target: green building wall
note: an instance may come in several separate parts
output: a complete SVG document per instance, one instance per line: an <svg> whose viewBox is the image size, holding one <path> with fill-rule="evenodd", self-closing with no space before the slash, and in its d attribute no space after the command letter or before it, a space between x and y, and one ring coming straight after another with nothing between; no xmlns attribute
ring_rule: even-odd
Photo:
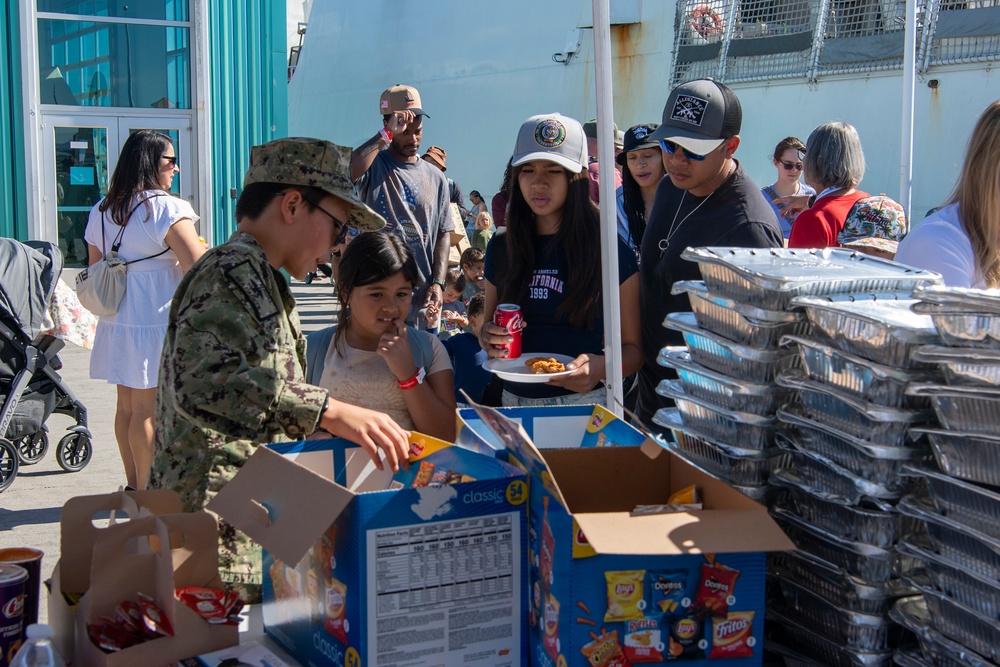
<svg viewBox="0 0 1000 667"><path fill-rule="evenodd" d="M26 240L27 236L25 169L22 112L22 89L18 2L5 2L0 5L0 236Z"/></svg>
<svg viewBox="0 0 1000 667"><path fill-rule="evenodd" d="M213 192L208 194L203 205L212 207L215 244L225 241L235 228L235 194L241 193L243 176L248 166L250 147L287 135L287 77L286 0L212 0L209 4L209 15L211 114L211 146L213 157Z"/></svg>

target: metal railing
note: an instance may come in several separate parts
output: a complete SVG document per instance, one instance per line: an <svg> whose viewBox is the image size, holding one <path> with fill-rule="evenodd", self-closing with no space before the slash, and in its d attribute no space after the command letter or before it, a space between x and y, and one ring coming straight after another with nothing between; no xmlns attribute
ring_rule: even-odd
<svg viewBox="0 0 1000 667"><path fill-rule="evenodd" d="M830 75L902 69L905 0L683 0L677 4L672 84L705 76L729 83L801 78L811 82ZM1000 61L1000 0L918 0L917 68L922 74L934 65Z"/></svg>

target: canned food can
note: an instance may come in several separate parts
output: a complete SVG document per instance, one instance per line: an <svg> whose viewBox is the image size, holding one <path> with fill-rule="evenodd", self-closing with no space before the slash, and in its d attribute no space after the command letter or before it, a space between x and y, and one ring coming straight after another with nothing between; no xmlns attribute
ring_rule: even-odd
<svg viewBox="0 0 1000 667"><path fill-rule="evenodd" d="M9 665L23 642L25 588L28 578L28 571L19 565L0 563L0 667Z"/></svg>
<svg viewBox="0 0 1000 667"><path fill-rule="evenodd" d="M508 353L506 358L511 359L520 357L522 352L522 317L520 305L512 304L499 304L495 312L494 323L498 326L505 328L508 332L512 340L504 346L507 349Z"/></svg>
<svg viewBox="0 0 1000 667"><path fill-rule="evenodd" d="M41 550L29 547L12 547L10 548L0 548L0 563L9 563L21 566L28 572L28 579L25 585L24 618L24 625L25 631L29 625L38 623L38 615L41 575L40 566L43 555Z"/></svg>

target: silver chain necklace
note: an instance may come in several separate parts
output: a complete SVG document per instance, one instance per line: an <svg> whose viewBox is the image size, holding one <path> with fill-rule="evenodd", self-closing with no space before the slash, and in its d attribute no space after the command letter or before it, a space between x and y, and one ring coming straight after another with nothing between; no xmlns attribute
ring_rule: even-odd
<svg viewBox="0 0 1000 667"><path fill-rule="evenodd" d="M665 239L661 239L658 244L661 259L668 248L672 238L681 228L686 220L689 218L715 194L715 189L707 196L682 219L677 224L677 218L681 210L688 190L684 190L667 235Z"/></svg>

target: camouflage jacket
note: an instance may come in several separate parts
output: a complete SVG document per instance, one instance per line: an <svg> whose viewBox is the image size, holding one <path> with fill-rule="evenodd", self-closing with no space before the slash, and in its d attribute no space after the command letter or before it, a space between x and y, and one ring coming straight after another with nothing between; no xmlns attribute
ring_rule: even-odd
<svg viewBox="0 0 1000 667"><path fill-rule="evenodd" d="M173 298L162 356L156 413L156 449L150 486L178 490L188 511L201 509L238 471L259 445L290 439L303 439L315 430L327 397L327 390L305 383L305 345L293 298L283 276L269 265L262 249L252 236L237 232L228 242L208 251L183 278Z"/></svg>

